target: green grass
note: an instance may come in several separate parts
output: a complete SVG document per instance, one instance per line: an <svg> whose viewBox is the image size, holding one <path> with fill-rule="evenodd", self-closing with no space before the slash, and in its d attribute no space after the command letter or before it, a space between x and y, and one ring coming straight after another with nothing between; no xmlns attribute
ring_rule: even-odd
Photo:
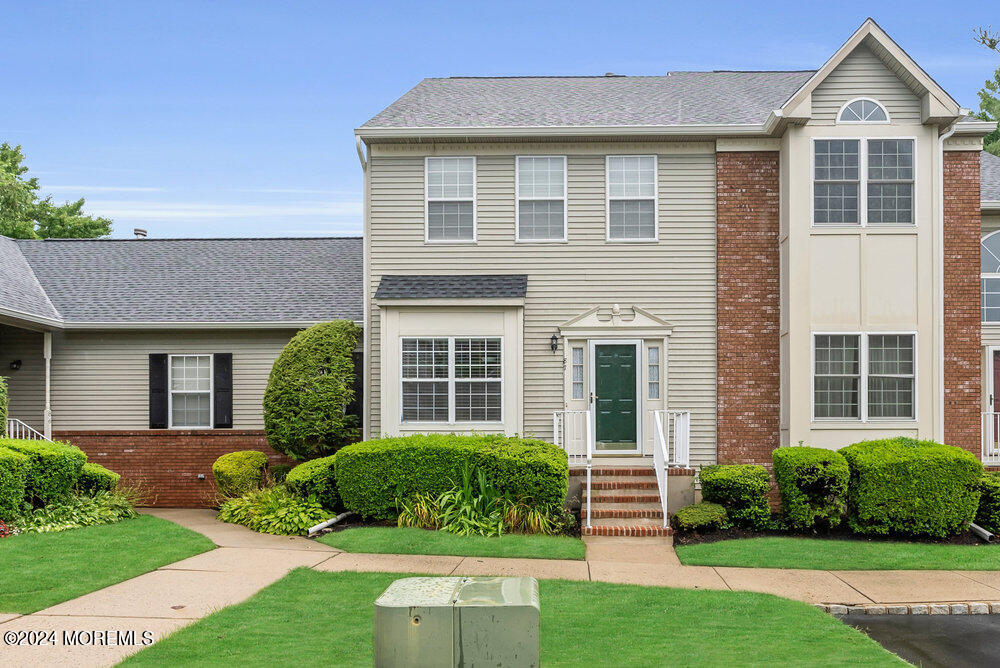
<svg viewBox="0 0 1000 668"><path fill-rule="evenodd" d="M792 537L764 537L728 540L677 547L677 554L683 564L690 565L833 570L1000 570L1000 547L989 545L958 545L852 540L821 539Z"/></svg>
<svg viewBox="0 0 1000 668"><path fill-rule="evenodd" d="M113 524L74 529L56 533L22 534L0 540L0 612L28 614L145 573L167 564L213 549L215 545L202 535L156 517L141 516Z"/></svg>
<svg viewBox="0 0 1000 668"><path fill-rule="evenodd" d="M585 558L585 546L581 539L564 536L509 534L499 537L459 536L441 531L432 531L416 528L369 527L348 529L323 535L319 540L326 544L348 552L364 553L414 554L522 558L568 559L581 560Z"/></svg>
<svg viewBox="0 0 1000 668"><path fill-rule="evenodd" d="M603 583L544 580L539 582L541 606L541 665L549 666L776 665L899 665L903 663L866 636L806 604L763 594L702 590L686 590ZM300 568L241 604L219 611L127 659L124 665L233 665L248 666L299 665L371 666L373 662L372 634L373 602L390 583L407 575L357 572L325 573Z"/></svg>

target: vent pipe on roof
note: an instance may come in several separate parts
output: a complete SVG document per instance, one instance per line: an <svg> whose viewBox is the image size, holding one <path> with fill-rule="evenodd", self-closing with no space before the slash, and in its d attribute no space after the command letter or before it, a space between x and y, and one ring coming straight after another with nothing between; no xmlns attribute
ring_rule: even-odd
<svg viewBox="0 0 1000 668"><path fill-rule="evenodd" d="M147 237L147 230L142 228L134 228L133 231L134 236L138 239L142 239Z"/></svg>

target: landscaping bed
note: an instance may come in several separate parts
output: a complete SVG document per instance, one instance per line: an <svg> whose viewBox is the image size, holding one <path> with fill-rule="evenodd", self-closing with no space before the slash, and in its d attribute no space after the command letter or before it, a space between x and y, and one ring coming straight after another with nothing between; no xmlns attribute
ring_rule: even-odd
<svg viewBox="0 0 1000 668"><path fill-rule="evenodd" d="M906 665L866 636L806 604L757 593L674 589L603 583L545 580L539 581L541 609L541 665L604 665L655 666L675 663L686 665L808 665ZM300 568L241 604L217 612L127 659L124 665L307 665L372 666L373 601L394 581L407 575L378 573L324 573Z"/></svg>
<svg viewBox="0 0 1000 668"><path fill-rule="evenodd" d="M364 553L413 554L492 557L558 559L584 560L586 547L581 539L567 536L508 534L498 537L472 536L460 536L441 531L432 531L418 528L376 527L354 527L326 534L317 540L326 544L348 552Z"/></svg>
<svg viewBox="0 0 1000 668"><path fill-rule="evenodd" d="M0 613L28 614L134 577L171 563L214 549L215 545L203 535L150 515L113 523L52 533L25 533L0 540L0 562L4 576L0 580Z"/></svg>

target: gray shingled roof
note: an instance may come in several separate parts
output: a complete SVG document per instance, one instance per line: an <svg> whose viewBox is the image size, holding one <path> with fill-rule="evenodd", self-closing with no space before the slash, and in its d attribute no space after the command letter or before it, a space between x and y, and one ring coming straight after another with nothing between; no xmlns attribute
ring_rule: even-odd
<svg viewBox="0 0 1000 668"><path fill-rule="evenodd" d="M309 322L340 318L362 321L362 238L275 238L269 239L20 240L4 240L0 253L13 244L21 251L55 309L66 322ZM8 292L0 289L0 306L7 306Z"/></svg>
<svg viewBox="0 0 1000 668"><path fill-rule="evenodd" d="M31 268L19 249L17 242L6 237L0 236L0 307L38 318L51 319L58 319L59 315L47 297Z"/></svg>
<svg viewBox="0 0 1000 668"><path fill-rule="evenodd" d="M996 156L985 151L981 151L981 201L1000 201L1000 157Z"/></svg>
<svg viewBox="0 0 1000 668"><path fill-rule="evenodd" d="M478 299L501 298L523 298L526 294L527 276L519 273L509 275L387 275L382 277L375 296L376 299L420 299L443 298L473 298Z"/></svg>
<svg viewBox="0 0 1000 668"><path fill-rule="evenodd" d="M813 75L813 71L719 72L673 72L665 76L454 78L426 78L384 110L364 124L361 128L452 127L659 126L697 124L761 124L772 110L778 108Z"/></svg>

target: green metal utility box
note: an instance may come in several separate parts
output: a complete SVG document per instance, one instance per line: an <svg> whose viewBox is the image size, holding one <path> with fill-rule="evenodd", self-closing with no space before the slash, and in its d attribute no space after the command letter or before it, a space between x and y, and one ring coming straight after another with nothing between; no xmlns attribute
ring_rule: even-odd
<svg viewBox="0 0 1000 668"><path fill-rule="evenodd" d="M414 577L396 580L375 602L374 625L374 663L377 668L439 668L501 666L505 668L535 667L539 665L539 600L537 579L527 577Z"/></svg>

